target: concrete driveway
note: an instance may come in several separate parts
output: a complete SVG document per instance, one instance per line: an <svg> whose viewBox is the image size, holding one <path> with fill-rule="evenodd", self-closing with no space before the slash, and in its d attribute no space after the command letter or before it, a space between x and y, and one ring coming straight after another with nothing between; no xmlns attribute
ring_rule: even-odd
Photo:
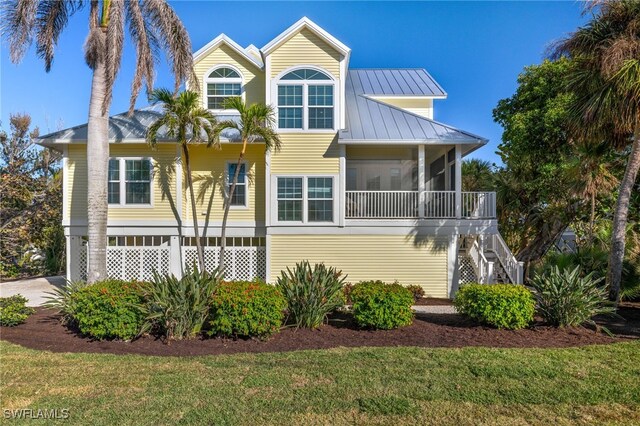
<svg viewBox="0 0 640 426"><path fill-rule="evenodd" d="M54 288L63 286L66 283L64 277L60 276L31 278L14 281L9 281L0 283L0 297L7 297L20 294L28 299L27 306L35 307L43 304L46 300L47 293L53 291Z"/></svg>

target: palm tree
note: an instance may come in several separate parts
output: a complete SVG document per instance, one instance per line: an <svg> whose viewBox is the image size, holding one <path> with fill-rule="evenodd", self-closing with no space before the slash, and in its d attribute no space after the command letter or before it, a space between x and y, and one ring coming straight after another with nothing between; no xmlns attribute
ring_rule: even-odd
<svg viewBox="0 0 640 426"><path fill-rule="evenodd" d="M573 131L577 139L602 139L618 147L631 146L623 179L620 184L613 222L612 242L609 262L608 281L610 288L610 298L618 302L625 249L625 233L631 195L640 167L640 2L629 0L618 1L608 0L590 3L590 9L595 11L593 19L557 45L554 51L556 56L569 55L576 65L569 87L577 96L574 112L575 117Z"/></svg>
<svg viewBox="0 0 640 426"><path fill-rule="evenodd" d="M595 229L596 203L596 199L598 195L607 193L613 191L620 182L610 169L611 163L608 157L610 153L610 147L604 143L597 143L585 142L576 145L576 156L569 167L568 173L572 182L573 191L579 196L590 201L589 244L591 245L593 241Z"/></svg>
<svg viewBox="0 0 640 426"><path fill-rule="evenodd" d="M46 72L50 70L59 37L74 14L89 5L89 32L84 46L86 62L93 72L89 110L87 144L88 215L89 263L88 281L93 282L106 278L107 214L107 178L109 149L108 134L109 110L112 98L112 89L120 68L125 35L125 26L129 26L129 34L136 49L136 70L133 78L130 105L131 113L141 88L145 84L148 92L152 91L155 63L160 51L164 52L170 63L175 79L175 91L187 79L193 79L193 67L191 43L187 32L177 15L165 0L113 0L71 1L3 0L1 31L9 40L11 60L16 63L21 61L29 46L35 41L37 55L44 60Z"/></svg>
<svg viewBox="0 0 640 426"><path fill-rule="evenodd" d="M196 201L194 194L192 173L190 163L189 144L206 143L208 147L214 146L219 147L219 140L216 131L217 120L209 110L202 108L198 93L193 91L184 91L174 96L172 92L167 89L156 89L151 93L150 100L153 104L162 103L163 115L154 122L148 129L146 139L149 145L153 147L157 144L159 130L164 127L167 138L175 139L180 144L185 160L185 173L191 201L191 206L199 267L200 271L205 271L204 254L200 239Z"/></svg>
<svg viewBox="0 0 640 426"><path fill-rule="evenodd" d="M259 141L265 144L265 151L273 150L277 152L280 148L281 143L279 135L274 131L275 123L275 118L273 108L267 105L259 103L255 103L248 106L244 103L240 97L232 97L225 100L224 108L238 111L239 115L239 121L229 120L221 121L217 127L217 135L226 129L236 129L240 134L240 139L242 143L242 148L235 168L235 172L228 192L225 199L223 220L221 230L220 268L224 273L224 254L226 246L226 228L231 201L236 189L239 174L248 144Z"/></svg>
<svg viewBox="0 0 640 426"><path fill-rule="evenodd" d="M493 170L491 162L478 159L472 159L463 161L461 170L462 178L462 191L491 191L495 189Z"/></svg>

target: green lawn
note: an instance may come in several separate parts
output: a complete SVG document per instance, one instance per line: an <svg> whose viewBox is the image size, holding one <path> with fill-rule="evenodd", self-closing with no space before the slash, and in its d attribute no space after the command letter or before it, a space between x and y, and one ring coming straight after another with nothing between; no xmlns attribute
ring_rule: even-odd
<svg viewBox="0 0 640 426"><path fill-rule="evenodd" d="M30 350L0 341L0 372L1 409L70 409L70 424L112 425L223 424L438 424L640 424L640 342L567 349L494 349L476 348L454 349L390 348L337 349L270 354L171 358L82 354L59 354Z"/></svg>

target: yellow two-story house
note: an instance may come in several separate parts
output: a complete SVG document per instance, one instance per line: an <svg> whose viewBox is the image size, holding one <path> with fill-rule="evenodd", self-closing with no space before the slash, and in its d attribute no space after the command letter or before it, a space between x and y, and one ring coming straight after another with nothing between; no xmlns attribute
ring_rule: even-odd
<svg viewBox="0 0 640 426"><path fill-rule="evenodd" d="M371 279L421 285L430 297L450 297L462 282L521 282L522 269L498 234L494 193L461 191L461 159L488 142L483 138L433 120L436 101L446 99L447 94L425 69L349 69L351 49L310 20L304 17L260 49L252 45L244 48L222 34L194 53L195 71L199 79L202 104L221 118L233 118L238 112L221 108L226 97L240 96L248 103L260 102L273 106L282 143L280 152L268 152L260 142L250 144L231 205L227 235L227 279L261 278L272 283L283 270L304 259L337 267L353 282ZM160 107L154 106L110 118L109 202L107 263L109 275L129 279L148 279L154 270L180 275L196 258L191 205L185 185L181 153L175 141L163 138L154 151L145 144L146 128L159 117ZM63 220L67 242L67 275L71 280L86 276L87 178L86 149L87 128L85 124L41 137L40 144L63 152L64 181ZM193 144L190 149L197 196L197 215L203 238L207 268L214 269L218 263L224 197L240 151L237 134L224 132L220 151Z"/></svg>

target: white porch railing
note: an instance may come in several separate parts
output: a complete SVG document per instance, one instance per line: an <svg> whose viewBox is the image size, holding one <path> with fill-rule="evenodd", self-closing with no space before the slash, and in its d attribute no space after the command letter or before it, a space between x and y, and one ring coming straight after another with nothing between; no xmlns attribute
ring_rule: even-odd
<svg viewBox="0 0 640 426"><path fill-rule="evenodd" d="M523 271L523 264L517 260L510 250L500 234L493 234L485 238L486 250L491 251L494 253L505 271L511 283L517 284L521 284L524 282Z"/></svg>
<svg viewBox="0 0 640 426"><path fill-rule="evenodd" d="M107 247L107 273L110 278L125 280L133 280L144 281L152 279L154 270L162 275L169 273L171 260L170 255L170 249L168 246L146 247L133 247ZM87 276L87 246L81 246L74 261L78 262L77 267L71 269L77 270L79 276L72 276L71 279L76 280L86 280Z"/></svg>
<svg viewBox="0 0 640 426"><path fill-rule="evenodd" d="M421 198L419 191L345 191L345 198L346 204L344 216L348 219L373 219L432 218L436 219L443 218L487 219L496 217L496 196L494 192L461 192L459 215L456 210L457 197L455 191L424 191ZM420 209L420 203L424 203L424 209Z"/></svg>
<svg viewBox="0 0 640 426"><path fill-rule="evenodd" d="M346 191L346 218L375 218L379 219L392 218L414 218L418 217L418 209L419 191Z"/></svg>

